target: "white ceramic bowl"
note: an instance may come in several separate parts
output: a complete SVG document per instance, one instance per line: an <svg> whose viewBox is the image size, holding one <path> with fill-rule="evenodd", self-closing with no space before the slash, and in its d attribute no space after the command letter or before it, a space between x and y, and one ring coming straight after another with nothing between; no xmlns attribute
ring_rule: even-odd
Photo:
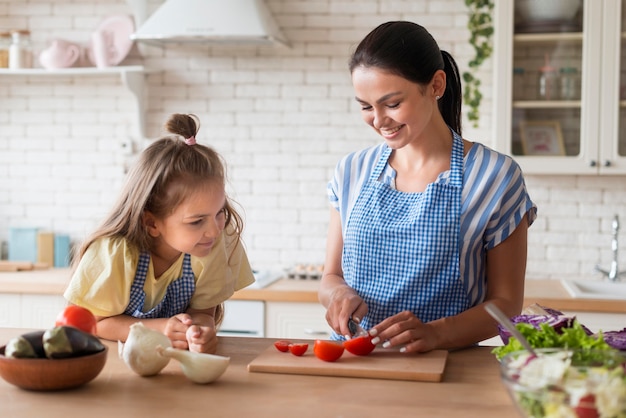
<svg viewBox="0 0 626 418"><path fill-rule="evenodd" d="M582 5L582 0L515 0L515 11L521 21L530 23L551 22L564 22L571 21L576 15Z"/></svg>

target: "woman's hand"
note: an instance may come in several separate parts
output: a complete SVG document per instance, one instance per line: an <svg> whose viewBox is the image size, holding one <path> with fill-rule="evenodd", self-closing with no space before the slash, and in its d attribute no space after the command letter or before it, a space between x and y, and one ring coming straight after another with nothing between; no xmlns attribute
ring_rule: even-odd
<svg viewBox="0 0 626 418"><path fill-rule="evenodd" d="M374 336L371 343L376 344L382 343L383 348L395 347L399 346L401 352L425 352L430 351L438 347L438 340L435 331L431 325L424 323L410 311L404 311L382 321L369 331L370 335Z"/></svg>
<svg viewBox="0 0 626 418"><path fill-rule="evenodd" d="M353 288L349 287L344 281L344 284L336 285L334 289L330 294L327 307L326 315L326 319L329 325L335 332L348 338L351 336L348 327L348 320L352 318L358 321L367 313L368 309L366 304Z"/></svg>

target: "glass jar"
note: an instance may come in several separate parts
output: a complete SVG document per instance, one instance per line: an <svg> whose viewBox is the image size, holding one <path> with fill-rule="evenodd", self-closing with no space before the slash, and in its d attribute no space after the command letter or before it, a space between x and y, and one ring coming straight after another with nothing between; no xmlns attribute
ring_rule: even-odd
<svg viewBox="0 0 626 418"><path fill-rule="evenodd" d="M578 75L578 70L574 67L565 67L560 69L560 93L561 99L566 100L580 100L580 79Z"/></svg>
<svg viewBox="0 0 626 418"><path fill-rule="evenodd" d="M524 68L518 67L513 68L513 90L512 94L513 100L526 100L525 83L525 72Z"/></svg>
<svg viewBox="0 0 626 418"><path fill-rule="evenodd" d="M547 64L540 68L539 75L539 99L544 100L555 100L559 99L559 95L558 74L556 68L551 66L548 62Z"/></svg>
<svg viewBox="0 0 626 418"><path fill-rule="evenodd" d="M0 68L8 68L9 64L9 50L11 43L11 32L0 32Z"/></svg>
<svg viewBox="0 0 626 418"><path fill-rule="evenodd" d="M9 68L13 69L30 68L32 67L32 49L30 39L30 31L26 30L15 30L11 32L12 40L9 50Z"/></svg>

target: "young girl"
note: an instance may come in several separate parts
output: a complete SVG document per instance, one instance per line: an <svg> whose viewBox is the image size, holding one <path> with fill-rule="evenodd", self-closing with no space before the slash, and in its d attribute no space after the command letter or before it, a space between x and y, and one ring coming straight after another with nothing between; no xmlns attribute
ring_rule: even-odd
<svg viewBox="0 0 626 418"><path fill-rule="evenodd" d="M120 197L105 221L81 246L76 257L74 274L64 296L69 302L89 309L98 318L98 336L106 339L125 341L131 324L141 321L145 326L162 332L170 338L174 347L199 352L214 353L217 346L216 328L222 320L223 304L234 292L254 282L253 274L240 238L243 226L242 220L229 201L225 191L225 168L221 158L213 149L195 142L199 124L195 115L173 114L166 125L168 132L183 137L164 137L151 144L140 156L139 161L129 173Z"/></svg>

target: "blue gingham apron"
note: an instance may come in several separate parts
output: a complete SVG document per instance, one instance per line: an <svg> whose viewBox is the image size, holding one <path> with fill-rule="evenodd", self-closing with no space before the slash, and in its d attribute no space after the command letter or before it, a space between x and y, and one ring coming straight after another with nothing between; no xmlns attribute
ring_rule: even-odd
<svg viewBox="0 0 626 418"><path fill-rule="evenodd" d="M463 142L460 136L453 132L450 174L447 183L433 182L421 193L407 193L396 190L378 180L392 151L389 147L382 155L368 180L364 185L347 222L344 243L342 263L345 281L355 289L368 305L369 312L362 320L362 327L368 329L390 316L405 310L412 311L421 321L426 322L460 313L470 306L469 298L461 279L459 265L459 248L463 155Z"/></svg>
<svg viewBox="0 0 626 418"><path fill-rule="evenodd" d="M130 300L124 314L130 315L136 318L168 318L180 313L185 312L195 291L195 277L191 265L189 254L185 254L183 261L182 273L181 277L173 281L169 284L164 297L160 303L147 312L143 312L145 298L144 285L150 262L150 255L146 252L141 252L139 259L137 269L130 293Z"/></svg>

